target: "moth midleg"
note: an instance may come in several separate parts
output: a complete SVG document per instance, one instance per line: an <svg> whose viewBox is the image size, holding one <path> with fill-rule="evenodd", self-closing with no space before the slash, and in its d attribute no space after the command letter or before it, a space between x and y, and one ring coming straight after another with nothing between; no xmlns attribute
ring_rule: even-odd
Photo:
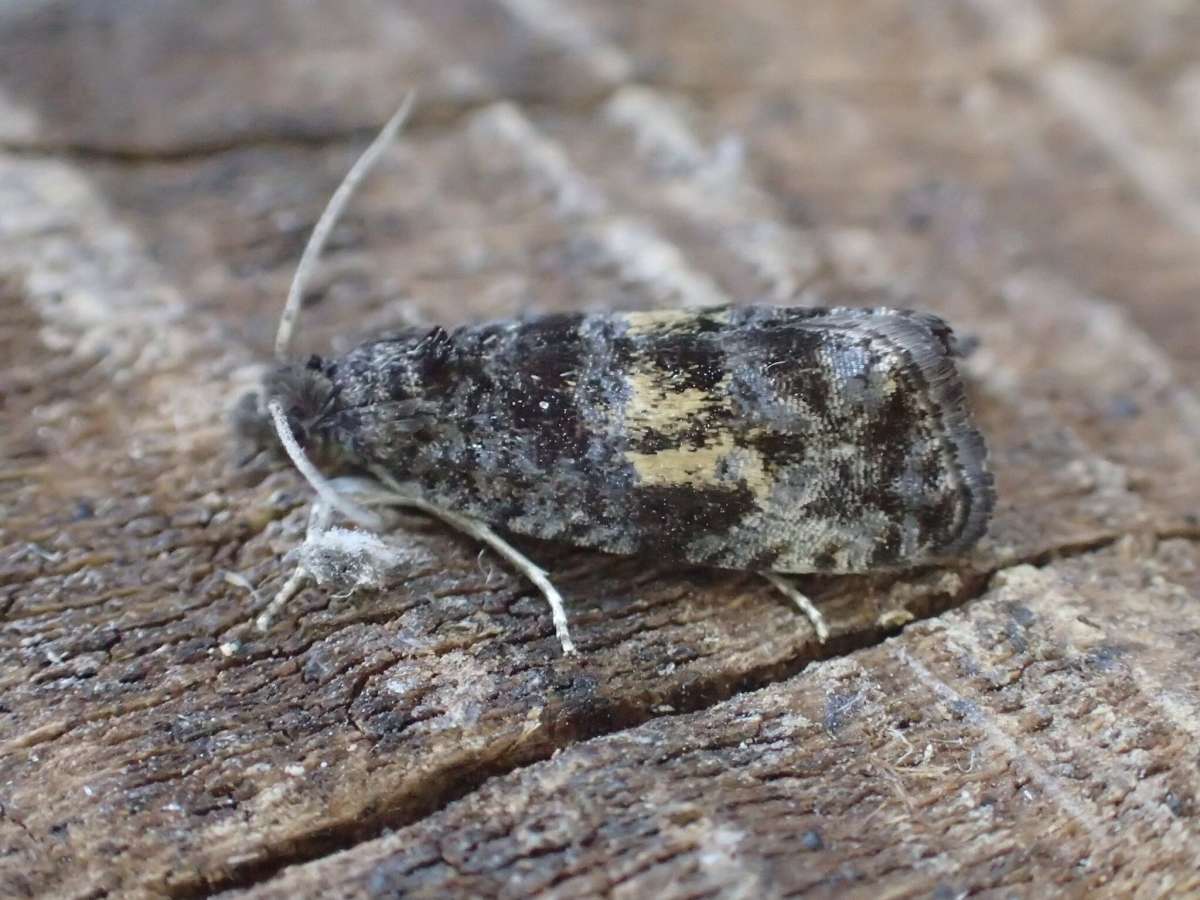
<svg viewBox="0 0 1200 900"><path fill-rule="evenodd" d="M570 635L563 598L550 580L547 573L482 521L441 507L426 500L408 493L385 472L377 470L376 474L386 489L371 499L383 505L405 506L422 511L440 520L455 529L485 544L507 561L540 591L550 607L553 625L564 654L573 655L579 652Z"/></svg>
<svg viewBox="0 0 1200 900"><path fill-rule="evenodd" d="M562 597L544 570L514 547L484 522L436 506L418 498L396 496L396 505L411 506L437 518L459 531L485 544L507 561L540 591L550 607L553 625L564 654L575 656L577 649L571 637Z"/></svg>

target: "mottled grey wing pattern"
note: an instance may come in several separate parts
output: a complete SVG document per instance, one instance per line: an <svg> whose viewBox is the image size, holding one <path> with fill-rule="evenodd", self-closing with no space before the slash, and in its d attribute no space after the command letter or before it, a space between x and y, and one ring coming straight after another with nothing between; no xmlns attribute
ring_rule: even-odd
<svg viewBox="0 0 1200 900"><path fill-rule="evenodd" d="M439 505L527 535L622 553L653 553L665 558L724 567L792 572L846 572L914 565L960 552L975 543L985 529L994 499L982 441L967 414L948 327L934 316L884 309L791 309L747 307L689 311L553 316L407 335L363 345L338 361L320 365L334 387L317 429L327 445L342 447L350 462L384 471Z"/></svg>

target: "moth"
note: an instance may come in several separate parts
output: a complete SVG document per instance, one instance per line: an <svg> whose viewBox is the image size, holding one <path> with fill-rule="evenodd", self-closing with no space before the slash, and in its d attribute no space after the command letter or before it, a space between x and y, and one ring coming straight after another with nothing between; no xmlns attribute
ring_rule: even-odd
<svg viewBox="0 0 1200 900"><path fill-rule="evenodd" d="M763 573L798 602L821 629L819 614L780 576L793 573L848 573L910 568L953 558L969 550L986 531L995 498L983 438L971 419L955 360L956 344L950 326L932 314L887 308L729 307L704 309L552 315L444 329L410 329L364 343L339 358L282 363L265 381L262 394L284 446L324 499L325 522L335 509L362 525L378 526L365 505L415 505L485 541L535 582L549 600L562 648L574 652L560 598L545 574L505 539L509 533L623 554L644 554L670 561ZM351 172L323 218L333 216L398 125L394 119ZM309 267L328 228L320 222L296 276ZM281 357L289 335L281 328Z"/></svg>

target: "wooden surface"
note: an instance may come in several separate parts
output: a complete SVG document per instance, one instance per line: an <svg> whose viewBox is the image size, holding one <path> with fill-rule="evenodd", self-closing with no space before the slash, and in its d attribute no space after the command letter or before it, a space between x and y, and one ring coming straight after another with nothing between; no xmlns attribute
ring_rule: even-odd
<svg viewBox="0 0 1200 900"><path fill-rule="evenodd" d="M0 10L0 895L9 896L707 896L1177 896L1200 890L1200 91L1200 10L1188 3L1073 0L658 2L424 0L335 3L38 0ZM305 350L329 351L403 321L455 323L534 311L748 301L907 304L937 311L982 343L968 364L973 400L991 447L1001 502L990 538L960 568L895 577L805 580L836 632L824 647L770 588L751 578L528 544L566 593L582 659L561 659L545 607L526 584L468 541L414 516L403 527L411 570L386 592L345 598L307 589L268 635L251 630L258 602L226 572L273 593L303 532L308 489L291 471L238 457L224 417L263 371L278 311L307 230L364 140L412 85L422 91L415 120L339 229L306 313Z"/></svg>

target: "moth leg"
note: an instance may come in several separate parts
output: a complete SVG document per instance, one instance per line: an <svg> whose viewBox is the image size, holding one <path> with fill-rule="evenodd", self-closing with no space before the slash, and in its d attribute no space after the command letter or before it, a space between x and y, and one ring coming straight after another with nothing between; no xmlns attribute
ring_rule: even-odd
<svg viewBox="0 0 1200 900"><path fill-rule="evenodd" d="M303 566L298 563L289 578L275 595L262 613L257 616L255 620L256 628L261 632L269 631L283 607L297 594L310 575Z"/></svg>
<svg viewBox="0 0 1200 900"><path fill-rule="evenodd" d="M562 597L548 577L547 573L483 522L431 505L421 499L407 504L419 509L439 519L452 527L485 544L510 563L541 592L549 605L556 634L565 655L575 655L578 651L571 637Z"/></svg>
<svg viewBox="0 0 1200 900"><path fill-rule="evenodd" d="M815 632L819 642L823 643L829 638L829 628L823 615L808 597L800 591L786 578L776 573L763 571L758 573L794 603L811 624Z"/></svg>
<svg viewBox="0 0 1200 900"><path fill-rule="evenodd" d="M309 577L309 573L302 563L298 563L285 583L277 592L265 609L255 619L256 628L262 633L269 630L283 608L299 591ZM332 509L319 498L311 507L305 538L306 542L315 539L328 528L332 517Z"/></svg>
<svg viewBox="0 0 1200 900"><path fill-rule="evenodd" d="M385 487L372 489L360 480L340 479L334 480L339 486L354 487L368 494L370 502L393 506L405 506L425 512L457 530L488 546L515 568L539 590L549 605L556 634L565 655L575 655L578 651L571 637L563 599L546 572L483 522L440 507L428 501L405 492L386 472L377 472L378 476Z"/></svg>
<svg viewBox="0 0 1200 900"><path fill-rule="evenodd" d="M546 572L481 521L447 510L406 492L384 473L379 473L381 481L350 477L320 480L325 491L313 505L305 540L309 542L319 537L329 527L335 506L324 498L326 493L338 500L338 508L345 506L363 513L367 512L355 506L351 494L368 506L407 507L417 509L439 519L453 528L485 544L510 563L540 591L549 605L556 634L565 655L575 655L578 651L571 637L562 596L550 581ZM278 613L297 592L310 575L301 563L295 570L256 621L260 630L267 630Z"/></svg>

